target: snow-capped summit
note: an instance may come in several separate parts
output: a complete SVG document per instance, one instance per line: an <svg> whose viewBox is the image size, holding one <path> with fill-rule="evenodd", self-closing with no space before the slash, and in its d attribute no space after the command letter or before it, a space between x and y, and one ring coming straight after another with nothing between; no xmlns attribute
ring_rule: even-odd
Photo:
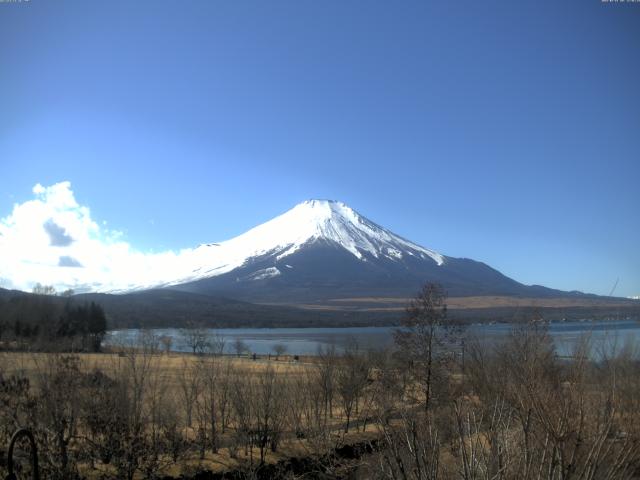
<svg viewBox="0 0 640 480"><path fill-rule="evenodd" d="M168 268L157 268L158 275L153 283L127 285L118 292L164 287L197 293L222 295L252 302L301 302L360 297L410 296L426 281L438 281L453 295L526 295L530 293L545 295L550 292L535 292L486 265L472 260L447 257L403 238L366 218L344 203L331 200L308 200L297 205L286 212L227 241L203 244L193 249L184 250L169 260Z"/></svg>
<svg viewBox="0 0 640 480"><path fill-rule="evenodd" d="M297 252L303 247L319 242L332 244L345 250L361 261L365 261L369 255L375 258L385 257L392 260L400 260L406 255L426 259L430 259L438 265L444 263L444 257L438 253L408 241L367 219L345 204L338 201L313 199L302 202L278 217L251 229L245 233L224 242L201 245L190 253L185 260L191 268L181 276L164 283L174 284L187 282L223 274L248 263L252 260L268 255L276 261L280 261ZM257 275L261 278L267 273L261 272ZM272 276L277 275L274 270L270 270Z"/></svg>
<svg viewBox="0 0 640 480"><path fill-rule="evenodd" d="M368 253L375 257L384 256L391 258L402 258L403 254L427 256L433 259L437 264L442 264L444 260L442 255L405 240L362 216L346 204L332 200L317 200L313 199L300 203L290 210L268 222L259 226L228 242L230 244L243 242L253 245L260 245L262 253L278 248L283 248L278 254L278 260L293 253L306 243L320 240L331 241L344 248L358 258L363 258L363 254Z"/></svg>

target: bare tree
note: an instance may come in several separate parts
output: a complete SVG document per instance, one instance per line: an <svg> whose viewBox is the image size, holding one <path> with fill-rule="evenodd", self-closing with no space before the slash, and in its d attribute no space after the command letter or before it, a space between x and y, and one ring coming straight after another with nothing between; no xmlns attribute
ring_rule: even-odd
<svg viewBox="0 0 640 480"><path fill-rule="evenodd" d="M205 329L192 324L181 330L181 335L185 343L194 355L199 354L203 354L209 350L210 348L209 338L206 329Z"/></svg>
<svg viewBox="0 0 640 480"><path fill-rule="evenodd" d="M478 402L459 399L456 404L456 419L458 426L458 448L464 478L480 478L476 475L482 472L483 478L568 479L632 478L640 463L640 446L637 441L637 423L629 418L630 406L637 413L636 404L629 405L621 399L628 398L622 387L637 392L637 383L616 365L637 365L637 360L628 364L625 358L612 357L612 361L594 363L590 358L591 347L587 339L577 343L570 362L559 361L545 326L536 321L515 329L494 351L473 347L467 375Z"/></svg>
<svg viewBox="0 0 640 480"><path fill-rule="evenodd" d="M283 355L287 350L287 346L283 344L279 343L273 346L273 350L276 357L276 361L280 360L279 359L279 356Z"/></svg>
<svg viewBox="0 0 640 480"><path fill-rule="evenodd" d="M148 447L146 433L149 423L148 412L146 408L149 389L149 383L158 372L153 370L153 361L158 351L158 345L157 338L150 334L144 333L138 338L138 348L127 352L123 357L118 357L117 362L112 368L119 386L115 416L116 434L114 440L114 447L115 453L112 458L119 477L132 480L137 471L141 469L149 455L154 455L153 450Z"/></svg>
<svg viewBox="0 0 640 480"><path fill-rule="evenodd" d="M414 375L413 380L420 389L425 412L429 410L432 398L434 380L438 373L436 361L436 348L443 345L447 331L445 331L447 314L446 299L446 293L440 285L428 282L411 302L401 323L402 328L397 330L394 335L396 344L406 359L410 370Z"/></svg>
<svg viewBox="0 0 640 480"><path fill-rule="evenodd" d="M236 338L233 344L233 348L237 356L239 357L248 350L248 346L246 344L242 339L238 338Z"/></svg>
<svg viewBox="0 0 640 480"><path fill-rule="evenodd" d="M342 356L341 361L337 369L337 385L340 396L342 407L346 420L344 427L344 432L348 433L354 410L357 412L357 408L360 397L367 384L369 368L365 357L361 355L358 350L357 343L354 342L347 348Z"/></svg>
<svg viewBox="0 0 640 480"><path fill-rule="evenodd" d="M32 383L26 373L13 370L9 373L5 373L4 369L9 370L10 363L15 365L15 360L8 358L2 358L0 362L0 445L8 445L11 435L20 427L31 425L34 419L33 409L34 405L33 393L31 391L31 387Z"/></svg>
<svg viewBox="0 0 640 480"><path fill-rule="evenodd" d="M318 347L318 354L317 371L318 379L317 381L320 386L322 393L324 420L325 428L328 422L328 418L333 418L333 403L336 387L335 380L338 356L334 345L332 345L327 348Z"/></svg>
<svg viewBox="0 0 640 480"><path fill-rule="evenodd" d="M220 392L228 387L225 384L223 360L215 357L208 357L200 359L196 367L199 370L197 375L201 382L201 393L196 400L197 409L200 429L202 432L203 450L208 445L213 453L217 453L219 443L220 419L224 412L224 408L220 408L219 401L222 396Z"/></svg>
<svg viewBox="0 0 640 480"><path fill-rule="evenodd" d="M223 355L226 345L226 339L223 335L216 331L213 335L210 335L207 343L208 345L208 351L215 356L219 356Z"/></svg>
<svg viewBox="0 0 640 480"><path fill-rule="evenodd" d="M164 350L166 354L170 354L173 342L173 338L169 335L164 335L160 337L159 336L159 340L162 345L163 349Z"/></svg>
<svg viewBox="0 0 640 480"><path fill-rule="evenodd" d="M186 427L192 428L193 412L201 387L199 374L201 369L198 368L196 363L191 362L187 357L182 362L182 366L178 374L178 381L181 404L184 407Z"/></svg>
<svg viewBox="0 0 640 480"><path fill-rule="evenodd" d="M216 391L217 395L217 408L220 418L220 429L223 435L226 431L229 423L229 419L231 412L230 401L231 379L233 373L231 359L226 359L220 369L218 378Z"/></svg>
<svg viewBox="0 0 640 480"><path fill-rule="evenodd" d="M44 445L41 452L51 478L73 478L76 474L76 460L70 447L71 442L77 437L77 428L80 415L80 382L81 378L79 358L76 356L62 355L50 358L46 365L39 365L38 372L38 381L41 391L38 400L42 438Z"/></svg>

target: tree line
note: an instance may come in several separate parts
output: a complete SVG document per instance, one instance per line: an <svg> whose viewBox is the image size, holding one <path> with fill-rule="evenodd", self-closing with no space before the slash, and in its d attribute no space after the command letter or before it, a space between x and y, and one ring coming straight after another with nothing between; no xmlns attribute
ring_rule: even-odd
<svg viewBox="0 0 640 480"><path fill-rule="evenodd" d="M0 347L4 349L99 351L107 328L106 316L103 307L94 302L80 303L74 300L69 291L57 296L54 287L37 285L32 294L17 294L4 298L0 298Z"/></svg>

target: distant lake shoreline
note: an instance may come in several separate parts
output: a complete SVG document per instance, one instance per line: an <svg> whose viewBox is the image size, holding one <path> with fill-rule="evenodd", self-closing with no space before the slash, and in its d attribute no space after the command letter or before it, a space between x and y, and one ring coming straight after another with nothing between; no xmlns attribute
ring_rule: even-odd
<svg viewBox="0 0 640 480"><path fill-rule="evenodd" d="M398 327L387 327L352 327L266 328L236 328L206 329L207 335L223 337L225 344L225 353L234 353L233 343L240 339L247 347L248 351L261 355L273 354L275 346L280 344L285 346L287 355L316 355L319 348L327 348L333 345L340 352L354 339L362 350L372 350L393 346L393 333ZM550 335L554 341L559 355L570 355L578 339L588 333L595 348L617 349L628 343L640 346L640 322L626 318L625 320L608 320L552 322L546 324ZM177 352L190 352L189 347L183 333L183 329L173 328L145 329L123 329L109 331L104 343L105 346L124 344L134 344L141 332L148 331L159 337L171 337L171 350ZM489 345L498 341L521 324L511 323L496 323L492 324L475 324L464 327L464 339L477 339Z"/></svg>

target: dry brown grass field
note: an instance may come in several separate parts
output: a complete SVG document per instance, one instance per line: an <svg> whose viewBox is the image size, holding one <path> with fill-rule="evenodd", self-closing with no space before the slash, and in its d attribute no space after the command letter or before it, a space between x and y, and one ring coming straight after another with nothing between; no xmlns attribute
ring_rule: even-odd
<svg viewBox="0 0 640 480"><path fill-rule="evenodd" d="M637 307L637 302L625 299L600 297L596 298L580 297L534 298L487 295L488 296L448 297L447 305L450 310L475 310L509 308L551 308L556 309L585 308L608 309ZM294 306L308 310L331 311L355 311L382 312L403 312L411 299L403 297L354 297L349 298L330 299L322 302L298 304L269 303L272 305L283 305Z"/></svg>
<svg viewBox="0 0 640 480"><path fill-rule="evenodd" d="M296 361L290 356L254 359L243 356L208 356L177 353L153 353L130 350L121 352L68 354L31 352L0 352L0 371L5 378L28 378L33 397L43 398L50 395L51 377L60 373L61 363L70 358L75 360L72 375L80 377L89 377L99 371L111 378L125 378L145 390L140 410L144 415L153 417L162 414L161 410L171 408L175 423L184 443L191 444L191 448L185 446L177 462L165 454L158 455L156 469L164 475L178 476L203 470L220 471L243 469L258 462L271 463L288 458L322 454L342 444L361 442L378 436L370 421L363 425L351 416L349 432L345 431L346 416L338 400L332 400L324 422L320 419L322 431L318 438L308 439L296 433L289 419L284 419L292 404L317 393L304 388L315 383L318 373L318 357L304 357ZM217 368L219 376L227 372L226 379L219 378L215 387L231 390L236 383L241 383L256 396L265 392L263 380L267 378L278 387L268 394L274 395L273 402L277 404L272 412L261 412L269 415L280 416L278 449L265 448L261 459L260 449L254 445L239 446L238 432L241 420L229 418L226 430L217 432L218 447L215 453L209 449L195 447L202 432L199 428L206 420L198 421L198 402L205 402L206 388L203 371ZM77 474L86 478L117 477L123 473L108 463L77 461ZM79 459L83 456L81 439L89 435L75 417L76 426L72 436L77 439L68 443L69 455ZM76 388L63 400L70 405L62 405L62 410L74 409L82 403L80 396L88 394L81 388ZM144 472L136 471L132 478L149 478ZM188 402L193 402L192 412L183 407ZM189 399L189 388L194 389L193 398ZM156 426L145 425L147 433ZM95 406L102 408L99 400ZM239 398L247 403L252 400Z"/></svg>
<svg viewBox="0 0 640 480"><path fill-rule="evenodd" d="M279 375L289 377L301 374L313 365L313 357L306 357L295 363L289 356L283 356L278 360L257 359L253 360L245 355L241 356L226 355L217 359L221 362L227 363L239 374L248 374L263 371L268 368L272 369ZM163 380L167 381L168 388L176 388L178 379L184 371L194 367L204 357L185 353L155 353L150 356L151 369L150 374L161 373ZM0 352L0 363L5 373L23 373L35 380L37 371L57 357L67 355L58 353L22 352ZM98 368L108 374L120 369L128 354L112 352L104 353L78 353L74 354L80 361L80 367L82 371L87 373Z"/></svg>
<svg viewBox="0 0 640 480"><path fill-rule="evenodd" d="M44 479L119 479L194 478L198 472L235 472L236 478L353 478L431 480L444 479L611 480L640 478L640 356L631 343L594 361L588 337L577 343L570 362L557 356L544 324L534 322L518 327L494 347L467 342L464 357L440 349L451 340L440 327L444 312L437 293L427 289L421 303L412 303L415 322L399 333L394 350L372 353L352 347L340 354L331 351L295 361L289 356L253 359L242 356L196 355L159 352L157 340L105 353L0 352L0 477L5 475L2 450L13 430L22 425L34 431L38 443ZM371 446L365 453L345 458L336 452L364 442ZM292 471L293 458L304 458L306 471ZM284 470L277 474L267 467L278 463Z"/></svg>

